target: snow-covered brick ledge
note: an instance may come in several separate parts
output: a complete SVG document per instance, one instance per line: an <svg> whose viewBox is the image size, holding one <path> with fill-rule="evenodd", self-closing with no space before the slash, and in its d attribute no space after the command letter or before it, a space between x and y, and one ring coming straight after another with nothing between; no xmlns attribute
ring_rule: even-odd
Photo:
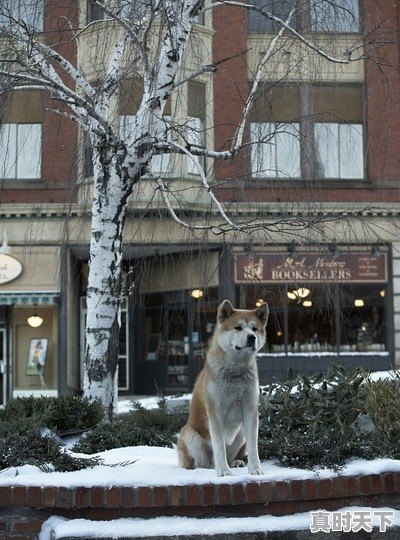
<svg viewBox="0 0 400 540"><path fill-rule="evenodd" d="M346 505L385 506L400 508L400 472L385 472L380 474L336 476L325 478L282 480L270 481L266 476L234 483L212 483L181 485L145 486L107 486L74 487L17 485L14 478L13 485L0 485L0 540L7 539L32 540L37 538L43 522L54 514L71 519L108 520L126 517L150 517L174 515L187 516L216 516L227 515L244 516L269 514L274 515L283 515L323 508L329 510L334 510Z"/></svg>

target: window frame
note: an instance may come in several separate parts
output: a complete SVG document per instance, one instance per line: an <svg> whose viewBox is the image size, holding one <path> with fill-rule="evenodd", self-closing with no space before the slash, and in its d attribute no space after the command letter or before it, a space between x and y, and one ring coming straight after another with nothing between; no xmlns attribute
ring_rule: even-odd
<svg viewBox="0 0 400 540"><path fill-rule="evenodd" d="M361 33L363 28L362 23L363 19L362 4L359 0L353 0L357 2L358 10L357 30L346 30L312 29L312 5L309 0L306 0L306 5L298 9L298 4L297 6L298 11L295 15L294 24L292 22L292 27L296 30L318 35L322 34L331 35L356 35ZM261 29L255 30L250 29L252 25L249 21L250 14L254 15L256 12L249 10L247 18L247 26L249 34L271 34L275 33L280 29L273 29L274 22L270 21L270 28L265 30ZM275 14L276 9L273 4L272 9L272 14ZM266 4L268 0L263 0L261 3ZM297 4L301 0L292 0ZM262 27L261 23L259 26Z"/></svg>
<svg viewBox="0 0 400 540"><path fill-rule="evenodd" d="M367 135L365 113L365 83L348 83L336 84L334 88L357 88L360 92L360 113L362 117L361 121L353 120L347 122L338 117L336 122L334 115L332 121L319 119L321 112L315 112L312 89L324 87L332 88L330 84L322 82L313 84L306 89L306 84L300 82L296 84L290 83L289 87L298 86L300 101L307 101L307 113L302 109L300 113L300 118L294 117L292 121L282 121L275 119L258 121L257 118L264 115L251 115L248 125L248 140L251 146L249 161L249 177L253 183L258 181L262 183L266 181L279 183L283 186L290 182L297 186L301 183L307 183L311 181L325 187L332 187L332 183L340 184L340 186L357 187L362 183L371 183L368 176ZM269 123L281 125L290 124L299 124L300 164L300 177L289 177L255 174L258 164L253 162L253 146L256 141L252 141L252 124ZM362 134L362 161L363 165L362 176L358 177L340 177L324 177L318 174L317 161L317 140L315 134L315 125L329 123L350 126L361 126ZM278 84L277 86L286 87ZM328 109L327 113L331 114Z"/></svg>
<svg viewBox="0 0 400 540"><path fill-rule="evenodd" d="M15 176L8 176L2 179L2 181L9 182L34 182L42 180L42 168L43 162L42 155L43 133L43 124L40 122L6 122L0 125L0 129L4 126L15 126L15 136L12 142L14 147L15 152L13 155L15 156L12 168L15 172ZM18 177L18 162L22 159L21 153L19 135L19 126L39 126L40 130L38 144L39 151L38 160L38 165L36 170L39 176L30 176ZM28 146L30 150L33 146L29 144Z"/></svg>

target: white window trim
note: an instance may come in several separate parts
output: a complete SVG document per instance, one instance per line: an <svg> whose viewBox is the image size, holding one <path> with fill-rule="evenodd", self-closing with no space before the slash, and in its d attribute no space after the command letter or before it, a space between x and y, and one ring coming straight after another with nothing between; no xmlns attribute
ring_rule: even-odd
<svg viewBox="0 0 400 540"><path fill-rule="evenodd" d="M7 163L6 155L10 151L7 149L8 145L13 145L14 149L11 155L11 159L13 159L13 163L11 165L10 172L13 171L13 175L6 175L1 179L8 181L19 180L33 181L40 180L42 176L41 172L42 168L42 123L37 122L25 123L22 122L18 123L13 123L9 122L1 125L0 128L15 129L15 133L12 140L5 141L4 163ZM35 176L19 176L19 170L22 166L21 161L23 157L22 149L24 145L19 139L21 129L26 126L40 126L39 140L37 141L38 145L38 156L33 156L34 161L38 161L37 166L35 169ZM31 142L29 141L29 148L32 150ZM3 172L0 168L0 176L2 176ZM2 153L0 149L0 158ZM1 162L0 167L2 167Z"/></svg>

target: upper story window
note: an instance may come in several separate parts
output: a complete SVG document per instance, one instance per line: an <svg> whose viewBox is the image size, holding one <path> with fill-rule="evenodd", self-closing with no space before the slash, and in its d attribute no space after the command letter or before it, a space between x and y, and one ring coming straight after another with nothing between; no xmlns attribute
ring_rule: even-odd
<svg viewBox="0 0 400 540"><path fill-rule="evenodd" d="M40 92L34 91L16 91L8 100L3 122L0 126L0 178L10 180L36 180L41 178L42 132L42 125L44 109Z"/></svg>
<svg viewBox="0 0 400 540"><path fill-rule="evenodd" d="M252 0L251 4L255 5L267 12L278 17L286 21L293 7L295 10L290 25L294 28L304 32L310 31L321 33L358 33L360 30L360 17L359 0ZM248 15L248 32L261 33L275 32L281 28L279 24L255 11L249 10Z"/></svg>
<svg viewBox="0 0 400 540"><path fill-rule="evenodd" d="M300 178L300 95L298 86L279 86L262 93L255 103L252 112L252 121L250 129L252 175L255 178Z"/></svg>
<svg viewBox="0 0 400 540"><path fill-rule="evenodd" d="M362 179L364 177L363 104L361 86L339 86L335 87L323 85L313 87L312 94L312 99L314 123L315 155L315 171L318 178Z"/></svg>
<svg viewBox="0 0 400 540"><path fill-rule="evenodd" d="M87 23L90 23L104 18L104 10L96 4L94 0L88 0L87 3Z"/></svg>
<svg viewBox="0 0 400 540"><path fill-rule="evenodd" d="M189 81L188 86L188 117L186 125L186 130L187 142L192 145L204 148L206 144L206 89L205 84L195 81ZM199 169L194 160L187 157L187 172L190 174L199 175L200 173ZM205 161L204 157L199 157L198 162L204 170L205 165Z"/></svg>
<svg viewBox="0 0 400 540"><path fill-rule="evenodd" d="M316 32L349 33L356 33L360 31L359 0L310 0L310 7L311 29Z"/></svg>
<svg viewBox="0 0 400 540"><path fill-rule="evenodd" d="M252 112L250 128L251 156L251 174L253 178L282 178L329 179L333 180L346 179L351 180L364 178L364 141L362 85L340 85L336 86L316 85L307 89L303 85L291 86L275 86L265 92L257 99ZM308 112L302 114L302 109Z"/></svg>
<svg viewBox="0 0 400 540"><path fill-rule="evenodd" d="M43 19L44 13L43 8L44 4L44 0L2 0L0 10L0 26L12 24L13 19L16 19L24 24L29 31L43 32Z"/></svg>
<svg viewBox="0 0 400 540"><path fill-rule="evenodd" d="M130 79L123 82L120 87L119 102L118 108L119 110L119 122L120 133L123 138L128 137L134 128L135 122L135 116L139 107L143 92L143 84L141 80L137 79ZM171 170L171 153L153 154L150 165L150 169L153 174L168 174ZM166 103L164 109L163 122L165 127L164 136L166 141L171 140L171 102L169 98Z"/></svg>

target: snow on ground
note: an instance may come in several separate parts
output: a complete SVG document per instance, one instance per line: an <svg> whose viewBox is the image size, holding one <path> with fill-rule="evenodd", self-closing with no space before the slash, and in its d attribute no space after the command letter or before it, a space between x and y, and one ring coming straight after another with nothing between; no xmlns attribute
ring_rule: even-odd
<svg viewBox="0 0 400 540"><path fill-rule="evenodd" d="M128 518L114 520L110 522L104 521L92 521L81 519L68 521L60 517L51 517L44 525L38 540L48 540L51 530L55 533L55 539L69 537L88 537L96 535L97 538L106 537L116 538L121 537L147 537L165 535L168 530L168 536L198 534L210 535L235 533L276 531L289 530L309 530L312 522L310 511L287 516L270 516L233 518L229 517L215 518L204 518L200 519L184 517L162 517L151 519ZM400 526L400 511L389 508L374 508L373 511L393 512L392 526ZM362 507L345 507L336 512L370 512L372 508ZM371 526L379 527L380 522L378 516L372 515L368 522Z"/></svg>
<svg viewBox="0 0 400 540"><path fill-rule="evenodd" d="M25 466L8 469L0 472L0 485L61 486L66 487L89 486L148 486L179 485L212 483L217 484L228 483L232 484L244 481L261 481L267 479L271 481L281 480L325 478L339 475L331 469L323 469L312 471L295 468L280 467L275 460L263 461L262 466L265 476L249 476L246 468L240 469L232 469L233 476L227 477L217 477L214 469L204 469L186 470L178 466L176 451L170 448L139 446L111 450L97 454L104 460L104 464L88 469L70 472L54 472L46 473L35 467ZM362 459L353 459L340 471L340 475L366 474L379 473L391 471L400 471L400 460L386 459L378 459L370 461ZM84 458L85 454L74 454Z"/></svg>

